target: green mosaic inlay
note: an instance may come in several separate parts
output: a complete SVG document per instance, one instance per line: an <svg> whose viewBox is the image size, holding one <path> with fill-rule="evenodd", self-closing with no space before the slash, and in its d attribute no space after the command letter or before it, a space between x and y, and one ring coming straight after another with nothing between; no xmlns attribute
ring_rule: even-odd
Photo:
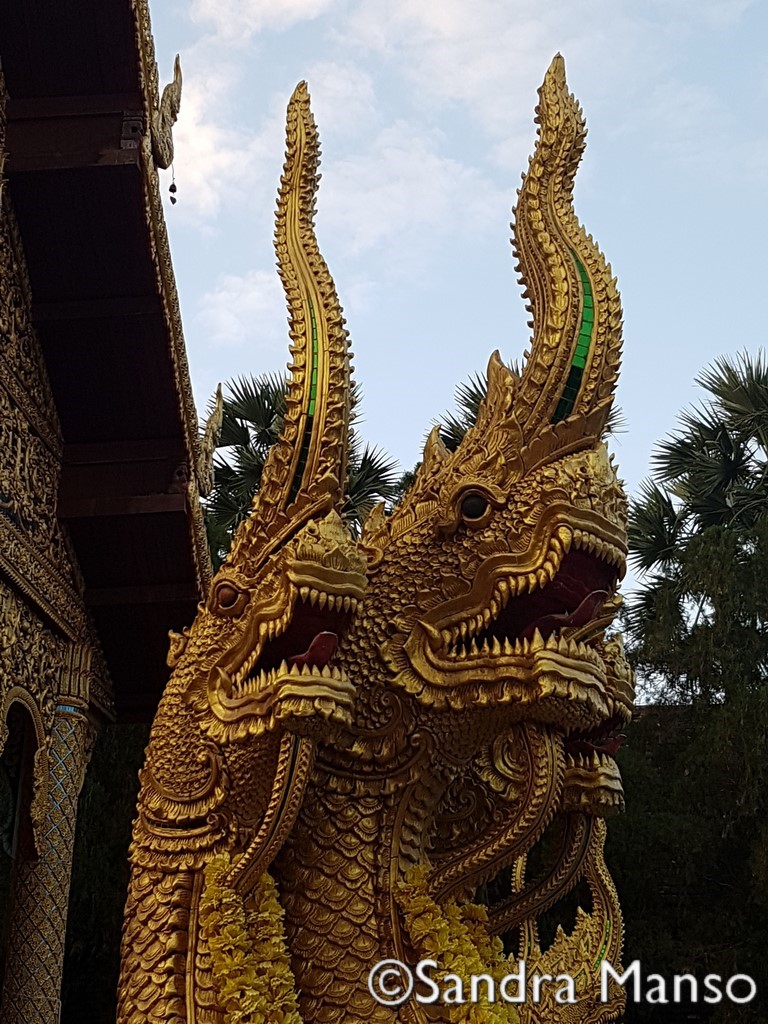
<svg viewBox="0 0 768 1024"><path fill-rule="evenodd" d="M308 410L308 416L312 417L314 414L316 401L317 385L318 361L318 341L317 326L314 309L312 302L309 300L310 319L311 323L312 355L311 384L310 382L310 398Z"/></svg>
<svg viewBox="0 0 768 1024"><path fill-rule="evenodd" d="M604 958L606 953L610 937L611 929L611 923L610 919L606 919L604 941L597 959L594 965L594 969L597 969Z"/></svg>
<svg viewBox="0 0 768 1024"><path fill-rule="evenodd" d="M311 367L309 401L300 455L291 487L289 501L293 502L299 489L306 465L312 434L313 421L316 405L319 355L318 354L318 338L317 325L313 303L308 299L309 305L311 332Z"/></svg>
<svg viewBox="0 0 768 1024"><path fill-rule="evenodd" d="M591 346L594 326L594 300L590 281L585 268L574 251L570 250L581 279L583 296L580 327L568 377L551 422L556 423L565 418L572 412L578 395L584 370L586 366Z"/></svg>

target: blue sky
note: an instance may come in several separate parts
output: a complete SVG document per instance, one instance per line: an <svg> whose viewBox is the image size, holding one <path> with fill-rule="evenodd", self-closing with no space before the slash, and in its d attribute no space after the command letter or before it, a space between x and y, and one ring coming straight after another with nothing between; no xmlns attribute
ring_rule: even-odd
<svg viewBox="0 0 768 1024"><path fill-rule="evenodd" d="M764 346L765 253L768 183L768 64L765 60L768 14L759 0L349 0L155 0L152 13L162 82L170 79L174 53L181 52L184 81L181 112L175 132L178 205L166 209L196 401L201 412L219 380L284 367L287 357L286 317L271 246L274 201L283 158L283 122L286 102L297 80L307 79L324 149L316 231L346 312L364 397L362 434L411 467L432 421L452 405L455 385L485 365L494 347L507 359L520 357L530 337L509 246L510 207L533 145L536 92L554 52L564 54L570 87L584 107L589 127L588 147L575 187L576 213L604 250L618 276L625 316L624 367L617 397L629 429L612 443L630 493L647 473L653 443L674 427L677 412L697 399L693 378L718 355Z"/></svg>

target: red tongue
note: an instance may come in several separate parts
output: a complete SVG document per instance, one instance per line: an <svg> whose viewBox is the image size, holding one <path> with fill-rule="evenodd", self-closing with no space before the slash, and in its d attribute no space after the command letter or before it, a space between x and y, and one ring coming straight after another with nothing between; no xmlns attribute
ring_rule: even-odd
<svg viewBox="0 0 768 1024"><path fill-rule="evenodd" d="M610 756L614 756L624 742L625 737L623 734L611 738L601 743L595 743L582 739L566 741L566 749L568 753L575 754L588 754L594 752L606 754Z"/></svg>
<svg viewBox="0 0 768 1024"><path fill-rule="evenodd" d="M335 652L338 644L338 636L332 632L320 632L311 642L306 652L287 658L288 665L292 665L315 667L322 667L326 665Z"/></svg>
<svg viewBox="0 0 768 1024"><path fill-rule="evenodd" d="M566 627L579 627L588 623L602 603L608 598L608 592L604 590L596 590L586 596L575 610L571 613L552 614L541 617L528 625L520 635L521 639L530 639L537 628L545 638L557 630Z"/></svg>

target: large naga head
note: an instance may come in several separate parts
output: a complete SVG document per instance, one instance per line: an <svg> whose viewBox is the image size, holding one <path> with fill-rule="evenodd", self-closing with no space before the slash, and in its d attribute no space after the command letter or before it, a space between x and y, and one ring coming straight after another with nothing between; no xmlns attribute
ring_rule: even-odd
<svg viewBox="0 0 768 1024"><path fill-rule="evenodd" d="M621 308L615 280L603 255L575 217L571 200L574 178L587 133L581 109L567 89L563 59L556 56L540 90L537 145L521 187L514 222L514 246L532 317L533 338L521 373L513 371L495 352L488 365L487 392L476 422L455 452L448 452L435 428L429 437L414 484L400 506L387 518L380 509L369 523L362 539L378 564L370 582L372 605L380 592L396 593L388 636L380 648L394 682L422 703L444 709L501 708L509 719L523 718L562 727L578 793L578 772L604 771L606 802L620 804L620 788L611 757L631 710L634 689L619 638L605 635L621 603L616 588L626 569L626 499L604 442L618 373L621 343Z"/></svg>

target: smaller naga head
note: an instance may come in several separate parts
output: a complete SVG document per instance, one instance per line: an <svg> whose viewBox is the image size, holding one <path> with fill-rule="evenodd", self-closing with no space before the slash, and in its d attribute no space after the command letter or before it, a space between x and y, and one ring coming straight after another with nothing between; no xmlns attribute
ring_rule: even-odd
<svg viewBox="0 0 768 1024"><path fill-rule="evenodd" d="M206 601L188 635L171 644L175 673L189 679L185 700L194 707L203 728L213 740L237 741L282 727L311 730L319 723L349 723L355 690L342 669L331 663L338 645L358 611L366 589L366 559L342 521L351 400L349 345L335 288L316 244L313 222L319 148L305 84L301 82L289 103L287 125L287 155L278 198L275 238L278 264L289 307L292 357L283 428L269 454L250 516L241 524L228 557L214 579Z"/></svg>
<svg viewBox="0 0 768 1024"><path fill-rule="evenodd" d="M621 603L617 587L626 570L626 499L604 441L619 366L622 312L616 283L602 254L573 215L571 193L586 130L579 106L566 88L563 61L556 57L540 91L538 142L516 206L514 245L534 324L531 351L520 374L505 365L496 352L488 365L488 390L477 421L454 453L444 448L436 428L429 437L413 487L389 519L378 513L364 532L363 542L375 556L376 568L370 573L370 607L391 593L388 634L380 649L394 686L405 690L427 707L490 711L510 723L524 719L552 726L564 733L573 802L589 801L604 812L621 804L620 784L613 758L633 703L632 677L618 640L608 632ZM602 779L588 797L580 792L578 772Z"/></svg>

